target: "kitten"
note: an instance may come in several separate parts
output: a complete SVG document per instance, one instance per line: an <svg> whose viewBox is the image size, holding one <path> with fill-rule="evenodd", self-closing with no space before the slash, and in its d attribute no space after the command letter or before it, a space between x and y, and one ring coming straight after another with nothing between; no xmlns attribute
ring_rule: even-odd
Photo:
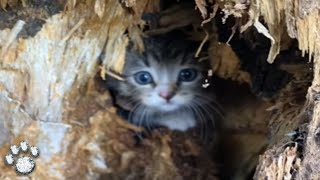
<svg viewBox="0 0 320 180"><path fill-rule="evenodd" d="M217 110L213 104L216 104L212 90L203 88L202 85L206 77L207 72L210 67L207 61L198 62L194 57L196 48L195 44L185 40L180 40L164 36L144 38L144 43L145 51L140 53L129 46L126 55L126 59L123 74L124 81L118 81L114 79L106 79L110 87L115 93L115 100L117 105L129 112L128 121L136 125L145 127L149 129L156 127L163 126L173 130L185 131L196 126L199 123L205 124L206 119L213 121L213 117Z"/></svg>

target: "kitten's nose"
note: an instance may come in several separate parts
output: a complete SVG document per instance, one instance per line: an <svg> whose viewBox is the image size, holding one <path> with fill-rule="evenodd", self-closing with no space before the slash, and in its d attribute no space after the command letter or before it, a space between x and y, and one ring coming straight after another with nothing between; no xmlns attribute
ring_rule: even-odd
<svg viewBox="0 0 320 180"><path fill-rule="evenodd" d="M159 96L167 100L167 101L171 99L175 94L174 92L166 91L161 91L159 94Z"/></svg>

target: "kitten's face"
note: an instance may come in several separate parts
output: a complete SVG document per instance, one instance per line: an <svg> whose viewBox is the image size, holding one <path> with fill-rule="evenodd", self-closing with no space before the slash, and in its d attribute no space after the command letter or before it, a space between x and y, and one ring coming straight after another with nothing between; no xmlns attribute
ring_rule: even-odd
<svg viewBox="0 0 320 180"><path fill-rule="evenodd" d="M193 57L193 53L189 52L169 52L165 54L157 52L150 52L150 51L143 54L139 54L130 52L127 53L127 59L124 71L124 74L126 81L120 84L120 93L136 103L141 103L147 107L152 111L157 112L169 112L178 110L192 105L196 105L194 101L199 94L204 95L202 85L204 81L204 76L207 71L207 64L197 62Z"/></svg>
<svg viewBox="0 0 320 180"><path fill-rule="evenodd" d="M189 64L183 65L177 63L167 64L165 65L153 60L150 61L150 66L145 66L137 67L127 79L127 83L137 91L136 95L138 99L140 99L143 104L155 110L164 111L174 111L190 103L194 97L196 89L201 89L201 83L203 78L201 70L197 66Z"/></svg>

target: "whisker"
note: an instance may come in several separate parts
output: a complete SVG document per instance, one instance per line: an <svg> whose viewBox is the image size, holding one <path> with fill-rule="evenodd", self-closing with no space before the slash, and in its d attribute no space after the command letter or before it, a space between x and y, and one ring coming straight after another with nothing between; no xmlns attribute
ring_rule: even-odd
<svg viewBox="0 0 320 180"><path fill-rule="evenodd" d="M215 127L216 129L216 123L214 118L215 117L211 115L212 113L211 111L204 107L207 107L205 106L204 105L199 103L195 101L194 100L195 105L196 103L198 107L202 110L208 115L207 117L208 121L209 119L212 125L214 129Z"/></svg>
<svg viewBox="0 0 320 180"><path fill-rule="evenodd" d="M193 106L191 103L188 107L194 114L195 118L200 121L200 136L202 140L205 136L204 134L205 134L204 126L205 122L204 123L205 119L203 118L203 114L200 114L200 113L196 107L197 106Z"/></svg>
<svg viewBox="0 0 320 180"><path fill-rule="evenodd" d="M219 103L217 103L211 104L214 102L210 101L209 101L205 99L196 98L193 102L197 103L199 107L200 106L205 106L209 108L215 112L221 119L224 119L225 117L225 115L221 107L220 109L219 107L215 105Z"/></svg>
<svg viewBox="0 0 320 180"><path fill-rule="evenodd" d="M196 98L197 99L201 100L205 103L214 104L215 107L219 109L219 111L223 112L223 109L221 105L217 102L215 98L208 96L207 96L200 94L195 94Z"/></svg>
<svg viewBox="0 0 320 180"><path fill-rule="evenodd" d="M146 109L147 108L140 107L139 109L139 113L137 109L136 111L136 113L135 111L136 115L137 123L139 127L144 127L144 117Z"/></svg>
<svg viewBox="0 0 320 180"><path fill-rule="evenodd" d="M216 122L214 116L209 116L212 114L211 111L210 111L206 109L201 105L195 103L197 108L199 112L200 113L201 113L204 119L203 122L202 126L204 126L205 132L204 141L207 142L208 142L211 136L208 135L212 133L208 133L211 132L211 129L215 129L216 127ZM207 123L210 122L211 126ZM210 128L211 127L213 128Z"/></svg>
<svg viewBox="0 0 320 180"><path fill-rule="evenodd" d="M141 105L141 103L139 103L135 105L132 109L133 110L129 112L128 120L130 123L137 124L133 122L134 116L135 116L135 112Z"/></svg>
<svg viewBox="0 0 320 180"><path fill-rule="evenodd" d="M147 108L145 108L143 113L142 120L145 128L149 131L151 130L149 118L149 109Z"/></svg>
<svg viewBox="0 0 320 180"><path fill-rule="evenodd" d="M150 110L146 109L146 119L145 119L148 131L151 131L152 130L152 126L151 122L153 122L149 119L150 115L149 111Z"/></svg>

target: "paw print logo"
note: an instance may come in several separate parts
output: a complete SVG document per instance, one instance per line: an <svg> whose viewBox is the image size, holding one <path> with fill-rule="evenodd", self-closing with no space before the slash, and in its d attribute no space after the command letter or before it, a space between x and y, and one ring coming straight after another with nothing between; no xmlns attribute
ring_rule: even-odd
<svg viewBox="0 0 320 180"><path fill-rule="evenodd" d="M35 146L31 146L30 148L28 144L26 141L22 141L20 144L20 146L15 145L11 145L10 148L10 153L5 156L5 161L7 165L11 166L15 165L16 172L17 172L24 175L30 174L34 169L36 164L32 158L37 158L39 155L39 149ZM20 155L19 157L20 152L24 153L26 155ZM31 157L28 156L28 151Z"/></svg>

